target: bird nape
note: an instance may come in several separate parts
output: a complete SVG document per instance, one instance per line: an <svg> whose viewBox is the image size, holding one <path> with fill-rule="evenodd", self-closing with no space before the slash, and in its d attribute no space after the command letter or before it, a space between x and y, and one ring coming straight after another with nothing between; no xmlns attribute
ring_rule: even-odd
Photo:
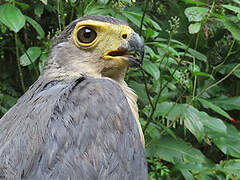
<svg viewBox="0 0 240 180"><path fill-rule="evenodd" d="M138 118L137 97L124 81L125 74L128 67L137 67L141 65L144 53L144 44L140 37L124 22L108 16L97 15L84 17L74 21L56 38L44 69L39 78L19 100L16 105L7 112L0 121L0 179L13 179L56 180L60 179L104 180L143 180L148 179L146 160L144 150L144 138Z"/></svg>

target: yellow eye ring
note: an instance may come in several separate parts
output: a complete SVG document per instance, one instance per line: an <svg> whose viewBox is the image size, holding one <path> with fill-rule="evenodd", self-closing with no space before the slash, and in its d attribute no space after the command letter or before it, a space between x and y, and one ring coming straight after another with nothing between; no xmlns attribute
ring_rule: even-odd
<svg viewBox="0 0 240 180"><path fill-rule="evenodd" d="M79 48L84 47L82 48L86 47L84 48L90 47L97 41L98 37L98 35L96 31L93 27L89 26L78 26L80 27L76 27L73 34L73 38L75 43Z"/></svg>

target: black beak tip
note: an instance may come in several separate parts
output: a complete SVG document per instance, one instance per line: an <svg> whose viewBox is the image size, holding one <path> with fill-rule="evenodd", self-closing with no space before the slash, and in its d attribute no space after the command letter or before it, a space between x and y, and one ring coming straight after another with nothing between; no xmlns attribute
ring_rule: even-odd
<svg viewBox="0 0 240 180"><path fill-rule="evenodd" d="M129 59L128 61L130 65L129 67L133 68L137 68L141 66L142 64L142 63L133 59Z"/></svg>
<svg viewBox="0 0 240 180"><path fill-rule="evenodd" d="M143 47L140 52L141 60L140 59L140 64L144 63L143 62L145 52L144 47Z"/></svg>

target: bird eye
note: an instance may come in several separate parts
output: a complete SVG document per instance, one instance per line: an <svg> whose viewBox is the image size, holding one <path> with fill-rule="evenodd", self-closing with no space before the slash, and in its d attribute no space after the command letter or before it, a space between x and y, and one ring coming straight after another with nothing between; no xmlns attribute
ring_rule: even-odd
<svg viewBox="0 0 240 180"><path fill-rule="evenodd" d="M89 43L93 42L96 38L97 37L97 33L92 29L88 27L85 27L81 29L77 32L77 37L79 42L84 43Z"/></svg>

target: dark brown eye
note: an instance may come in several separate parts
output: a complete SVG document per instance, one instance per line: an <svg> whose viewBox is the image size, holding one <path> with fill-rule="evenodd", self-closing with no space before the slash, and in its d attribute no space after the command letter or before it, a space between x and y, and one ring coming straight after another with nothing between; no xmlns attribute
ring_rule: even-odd
<svg viewBox="0 0 240 180"><path fill-rule="evenodd" d="M88 27L83 27L85 28L80 29L77 34L77 39L78 37L79 42L84 43L89 43L93 42L96 38L97 37L97 33L92 29Z"/></svg>

